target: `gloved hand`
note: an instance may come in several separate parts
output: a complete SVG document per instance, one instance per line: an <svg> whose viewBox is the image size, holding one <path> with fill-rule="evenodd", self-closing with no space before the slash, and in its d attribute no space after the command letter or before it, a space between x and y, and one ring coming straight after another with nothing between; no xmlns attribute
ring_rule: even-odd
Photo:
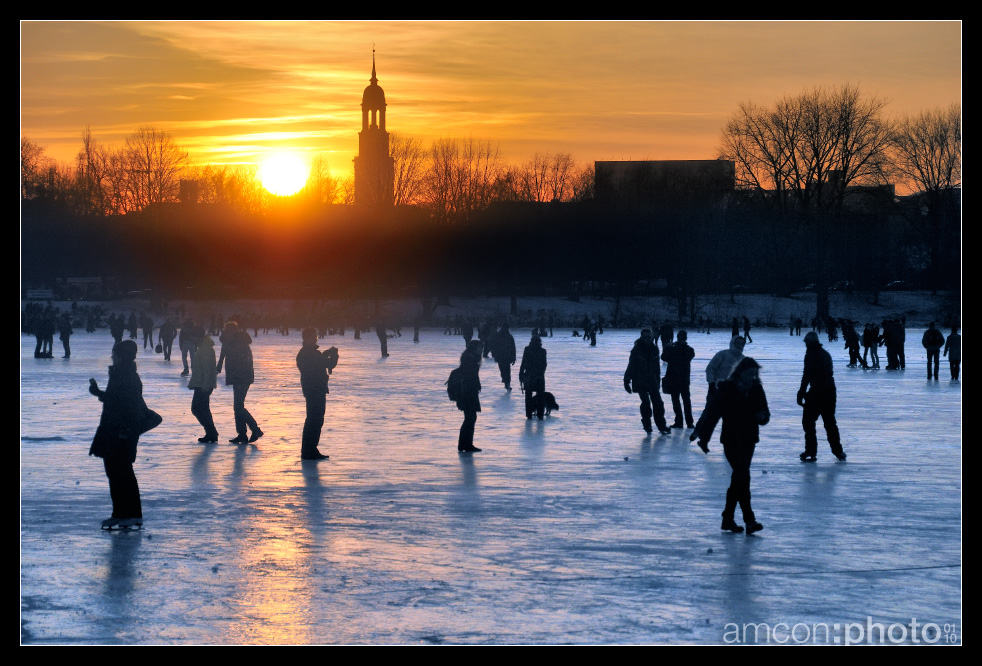
<svg viewBox="0 0 982 666"><path fill-rule="evenodd" d="M626 391L630 394L633 393L630 382L629 381L625 381L624 383L624 387Z"/></svg>
<svg viewBox="0 0 982 666"><path fill-rule="evenodd" d="M96 380L94 378L90 378L89 382L89 386L88 391L94 396L98 397L102 395L102 391L98 387Z"/></svg>
<svg viewBox="0 0 982 666"><path fill-rule="evenodd" d="M799 391L797 395L797 403L800 407L804 405L805 397L805 393Z"/></svg>

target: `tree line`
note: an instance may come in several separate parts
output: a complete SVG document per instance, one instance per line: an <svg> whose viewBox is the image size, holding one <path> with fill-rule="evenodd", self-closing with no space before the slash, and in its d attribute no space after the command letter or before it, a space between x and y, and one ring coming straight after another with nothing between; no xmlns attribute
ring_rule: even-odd
<svg viewBox="0 0 982 666"><path fill-rule="evenodd" d="M355 204L353 179L332 176L326 160L319 155L310 162L306 186L292 197L279 197L264 190L258 176L258 164L196 166L168 132L145 126L126 138L122 146L102 145L87 128L81 133L81 146L73 164L59 164L45 155L43 146L24 136L21 142L21 200L37 200L79 215L113 216L139 212L154 204L174 202L190 196L195 202L223 204L235 212L260 216L278 208L284 198L303 205L348 205ZM434 219L450 223L465 223L472 215L498 201L574 201L592 198L593 165L578 165L569 153L537 153L523 164L509 165L501 158L498 145L486 140L448 138L436 140L426 149L418 138L392 133L389 150L394 163L394 204L425 207Z"/></svg>
<svg viewBox="0 0 982 666"><path fill-rule="evenodd" d="M257 284L289 283L316 272L327 286L366 282L388 288L404 281L478 290L569 289L573 283L607 281L623 292L653 278L667 279L682 312L695 311L695 295L738 288L786 293L812 282L820 315L828 314L828 290L838 281L875 293L888 280L919 278L920 285L938 289L959 289L961 262L961 112L957 105L891 120L885 116L886 103L849 86L808 90L767 104L742 103L722 128L718 157L736 163L736 190L722 202L708 202L684 182L657 184L670 191L653 206L604 208L594 202L594 167L578 165L568 153L537 154L519 165L506 164L494 142L475 139L439 139L426 149L419 139L393 134L389 143L394 165L394 210L380 213L355 210L351 180L333 178L324 160L314 160L305 189L290 198L275 197L261 188L253 167L195 166L167 133L142 127L120 147L100 146L85 129L75 165L54 165L35 142L22 138L22 186L25 271L36 246L43 255L46 238L72 237L91 252L66 256L74 271L96 270L112 253L90 240L103 234L125 234L127 253L110 264L124 265L146 241L132 223L149 219L154 239L185 248L203 234L212 234L223 255L247 262L257 244L277 256L254 271ZM243 282L221 268L211 270L152 252L133 264L134 272L156 264L175 281L196 274L211 284ZM195 185L197 201L222 204L227 215L192 222L186 212L172 220L152 205L178 200L182 180ZM896 197L894 183L913 194ZM94 266L77 265L87 255Z"/></svg>

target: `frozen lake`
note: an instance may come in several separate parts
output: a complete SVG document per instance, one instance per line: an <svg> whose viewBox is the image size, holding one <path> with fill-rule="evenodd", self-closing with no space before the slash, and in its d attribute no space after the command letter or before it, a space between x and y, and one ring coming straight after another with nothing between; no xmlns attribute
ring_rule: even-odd
<svg viewBox="0 0 982 666"><path fill-rule="evenodd" d="M621 380L637 331L606 331L593 349L566 329L542 340L550 359L545 381L562 408L544 421L526 421L521 391L506 393L490 359L481 367L483 389L474 442L484 452L462 456L455 451L462 414L448 401L443 383L463 348L462 338L426 328L414 345L411 328L389 342L390 357L381 360L376 335L325 337L320 347L339 347L320 448L331 458L315 464L298 459L304 408L295 361L301 336L260 335L253 344L257 378L246 403L266 434L254 447L226 443L234 434L231 389L220 385L211 398L220 444L201 446L178 351L171 361L142 348L137 360L147 403L164 417L164 423L141 439L135 470L142 491L144 530L111 534L98 528L112 510L101 459L86 456L102 407L86 390L89 376L105 388L112 338L104 329L72 336L73 358L65 361L56 335L54 359L33 359L34 337L21 338L21 643L33 644L530 644L962 642L961 514L962 510L961 384L951 382L944 358L938 382L927 382L921 329L908 329L906 372L850 370L843 343L825 343L835 362L840 427L848 463L834 460L819 424L819 462L799 463L804 442L796 396L805 344L781 329L755 331L745 353L758 359L773 418L762 433L751 472L754 508L765 529L754 536L719 531L720 516L730 471L715 437L708 457L687 441L688 430L649 439L641 429L637 397L624 392ZM691 333L693 406L697 419L705 400L705 365L729 341L729 332ZM529 329L515 329L519 358Z"/></svg>

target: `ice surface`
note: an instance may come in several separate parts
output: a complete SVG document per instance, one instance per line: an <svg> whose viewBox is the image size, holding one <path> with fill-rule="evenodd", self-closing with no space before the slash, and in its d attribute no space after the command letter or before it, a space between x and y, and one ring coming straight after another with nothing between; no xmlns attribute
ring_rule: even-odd
<svg viewBox="0 0 982 666"><path fill-rule="evenodd" d="M475 443L484 452L462 457L455 450L461 415L447 399L443 383L463 348L462 338L424 329L417 345L410 333L389 341L390 358L380 359L377 337L330 336L320 344L339 347L341 362L333 374L321 447L331 460L304 464L298 459L304 407L295 360L301 336L260 335L253 343L257 377L246 402L267 435L254 446L233 446L232 391L221 385L211 398L221 442L202 446L180 363L142 349L137 360L147 402L165 421L141 440L136 466L146 523L140 532L110 533L98 529L111 507L101 460L86 456L102 405L86 391L89 376L104 387L112 340L105 330L72 336L72 359L33 359L34 338L21 341L21 639L23 643L114 644L549 644L814 642L824 622L834 643L845 639L846 623L896 625L892 639L914 622L941 626L940 643L961 640L961 386L950 382L943 358L940 382L926 381L919 329L908 329L906 372L853 370L841 342L826 344L837 365L838 419L849 462L835 462L819 425L819 460L802 465L801 409L794 403L805 345L785 329L755 330L745 353L759 360L773 418L763 429L752 469L753 502L764 531L752 537L721 532L718 523L730 472L715 438L706 457L679 430L666 437L644 437L636 397L623 392L622 375L637 331L605 331L594 348L562 329L543 341L550 360L545 381L562 408L544 421L526 421L520 390L505 393L493 362L485 361ZM691 335L693 403L697 418L705 399L704 365L730 338L724 331ZM736 634L747 622L797 627L797 633ZM530 331L514 330L520 356Z"/></svg>

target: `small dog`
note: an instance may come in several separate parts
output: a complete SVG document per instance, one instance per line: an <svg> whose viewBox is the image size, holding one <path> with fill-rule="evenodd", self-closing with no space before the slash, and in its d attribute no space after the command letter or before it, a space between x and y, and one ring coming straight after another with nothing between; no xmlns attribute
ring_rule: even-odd
<svg viewBox="0 0 982 666"><path fill-rule="evenodd" d="M549 392L540 392L533 397L531 402L533 411L537 411L541 407L544 411L545 415L550 415L551 411L560 409L553 394Z"/></svg>

